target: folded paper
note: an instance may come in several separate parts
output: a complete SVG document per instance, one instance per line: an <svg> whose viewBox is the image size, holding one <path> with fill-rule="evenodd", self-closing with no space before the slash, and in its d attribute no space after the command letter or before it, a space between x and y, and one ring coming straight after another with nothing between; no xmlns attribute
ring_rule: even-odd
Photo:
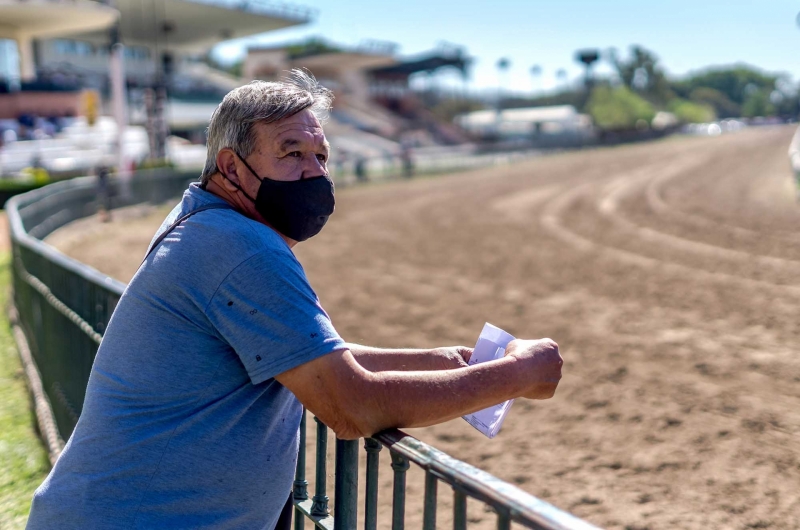
<svg viewBox="0 0 800 530"><path fill-rule="evenodd" d="M492 324L486 323L480 335L468 364L473 365L503 358L508 343L516 338ZM497 405L463 416L464 420L488 437L493 438L497 435L514 400L509 400Z"/></svg>

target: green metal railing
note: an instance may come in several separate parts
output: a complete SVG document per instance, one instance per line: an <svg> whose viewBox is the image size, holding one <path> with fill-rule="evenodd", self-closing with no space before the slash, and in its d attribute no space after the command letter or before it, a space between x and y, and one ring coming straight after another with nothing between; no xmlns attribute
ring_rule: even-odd
<svg viewBox="0 0 800 530"><path fill-rule="evenodd" d="M440 482L451 487L453 494L453 530L467 529L467 504L469 498L482 503L496 513L496 529L508 530L513 522L528 528L543 530L588 530L597 528L483 471L456 459L396 429L391 429L363 440L366 457L363 530L376 530L378 526L379 455L384 447L390 452L393 477L391 530L405 529L406 476L412 462L424 471L424 493L422 523L422 530L433 530L437 527L438 489ZM359 441L336 440L335 459L334 516L329 515L327 490L327 450L328 428L316 418L315 481L313 497L309 498L308 485L306 478L306 414L304 411L300 431L300 447L293 493L295 507L294 530L304 530L305 519L310 520L316 527L326 530L350 530L358 527L358 495Z"/></svg>
<svg viewBox="0 0 800 530"><path fill-rule="evenodd" d="M94 179L86 177L54 184L13 198L6 204L12 245L14 301L21 325L51 405L58 429L63 439L69 438L80 414L91 367L104 331L125 288L124 284L62 254L40 240L71 221L96 213L98 204ZM498 530L509 529L512 522L534 529L588 530L595 527L564 512L487 473L458 460L398 430L389 430L364 440L365 458L364 530L378 529L378 510L380 453L384 447L390 452L393 481L391 529L405 529L406 476L412 462L425 472L422 529L436 529L439 483L448 484L453 490L453 528L459 530L466 529L468 498L483 503L496 513ZM329 509L327 462L328 428L315 418L316 436L314 492L311 496L306 478L307 457L306 416L304 411L300 431L300 448L292 496L295 508L294 530L303 530L306 520L323 530L355 530L358 526L359 441L335 440L334 502L332 516ZM135 175L127 199L116 204L159 203L179 195L194 174L148 172Z"/></svg>
<svg viewBox="0 0 800 530"><path fill-rule="evenodd" d="M40 374L59 431L64 440L69 437L81 412L90 370L103 333L114 309L125 288L124 284L64 255L40 240L67 223L96 213L99 205L96 182L91 176L52 184L12 198L6 204L12 248L12 282L19 321ZM135 174L126 197L114 197L115 206L148 203L162 203L179 195L197 174L154 170Z"/></svg>

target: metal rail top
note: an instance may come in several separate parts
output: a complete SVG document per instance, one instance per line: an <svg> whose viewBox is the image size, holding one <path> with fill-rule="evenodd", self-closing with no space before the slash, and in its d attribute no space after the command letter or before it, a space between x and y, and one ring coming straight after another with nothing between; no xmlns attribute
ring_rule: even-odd
<svg viewBox="0 0 800 530"><path fill-rule="evenodd" d="M511 519L533 528L543 528L555 530L599 530L595 526L555 507L512 485L486 472L457 459L397 429L391 429L372 436L390 450L404 457L470 496L491 506L498 512L507 512Z"/></svg>
<svg viewBox="0 0 800 530"><path fill-rule="evenodd" d="M121 296L125 289L125 284L81 262L62 253L53 247L30 235L25 228L22 221L21 210L41 199L61 190L84 188L92 188L96 181L93 177L82 177L74 179L56 183L10 198L5 205L9 226L10 237L12 241L56 263L86 280L104 287Z"/></svg>

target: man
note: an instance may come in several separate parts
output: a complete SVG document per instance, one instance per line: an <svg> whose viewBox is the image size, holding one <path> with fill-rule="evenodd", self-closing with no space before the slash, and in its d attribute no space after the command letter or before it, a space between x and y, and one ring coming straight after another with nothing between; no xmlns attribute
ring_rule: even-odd
<svg viewBox="0 0 800 530"><path fill-rule="evenodd" d="M254 82L229 93L212 116L208 131L208 159L199 185L192 185L162 227L139 271L129 284L112 317L93 366L82 415L58 463L35 494L28 528L162 528L273 529L291 488L296 461L299 423L303 405L345 439L363 437L389 427L419 427L439 423L515 397L551 398L560 378L561 359L556 344L549 340L512 342L504 359L467 368L470 350L461 346L428 350L382 350L344 343L321 306L291 248L317 233L333 211L333 186L327 171L329 148L317 116L330 108L331 94L308 75L296 70L285 83Z"/></svg>

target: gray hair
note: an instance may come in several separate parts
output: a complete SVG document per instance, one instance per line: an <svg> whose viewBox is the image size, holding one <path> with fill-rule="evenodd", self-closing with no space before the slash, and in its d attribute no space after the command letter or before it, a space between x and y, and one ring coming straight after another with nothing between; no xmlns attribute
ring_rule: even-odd
<svg viewBox="0 0 800 530"><path fill-rule="evenodd" d="M217 172L216 156L224 148L231 148L244 158L254 152L256 139L253 127L256 123L272 123L294 115L309 108L322 123L325 119L333 101L333 93L319 84L310 72L294 68L284 80L277 82L253 81L228 93L212 115L207 132L207 158L200 180L202 185L206 185L212 175Z"/></svg>

